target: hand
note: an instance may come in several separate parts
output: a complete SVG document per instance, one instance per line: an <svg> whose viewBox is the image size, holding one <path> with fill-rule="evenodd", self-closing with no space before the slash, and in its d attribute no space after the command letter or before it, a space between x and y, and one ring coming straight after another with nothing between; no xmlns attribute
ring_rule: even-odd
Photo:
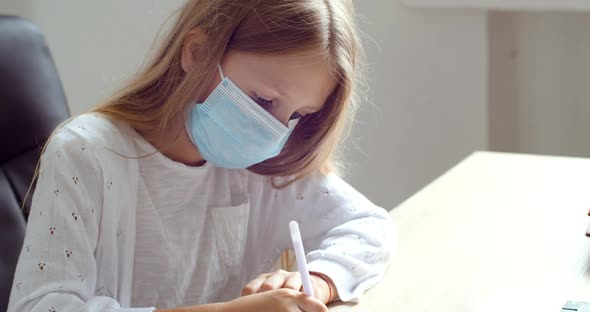
<svg viewBox="0 0 590 312"><path fill-rule="evenodd" d="M258 312L262 311L285 312L328 312L327 307L319 300L313 297L308 296L298 290L285 288L265 291L241 297L226 303L224 311L229 312Z"/></svg>
<svg viewBox="0 0 590 312"><path fill-rule="evenodd" d="M243 288L242 293L243 296L249 295L282 288L292 289L298 291L302 290L302 282L299 272L288 272L283 270L279 270L272 273L263 274L250 282ZM335 289L335 287L330 285L323 279L318 276L310 274L313 289L314 287L314 297L327 304L331 300L330 296L331 292L330 289Z"/></svg>

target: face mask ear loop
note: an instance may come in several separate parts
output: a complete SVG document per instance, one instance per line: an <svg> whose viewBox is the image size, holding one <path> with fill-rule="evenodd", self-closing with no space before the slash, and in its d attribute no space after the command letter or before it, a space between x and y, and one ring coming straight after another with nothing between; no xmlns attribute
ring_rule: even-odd
<svg viewBox="0 0 590 312"><path fill-rule="evenodd" d="M224 78L225 78L220 65L219 62L217 66L218 68L218 70L222 81Z"/></svg>

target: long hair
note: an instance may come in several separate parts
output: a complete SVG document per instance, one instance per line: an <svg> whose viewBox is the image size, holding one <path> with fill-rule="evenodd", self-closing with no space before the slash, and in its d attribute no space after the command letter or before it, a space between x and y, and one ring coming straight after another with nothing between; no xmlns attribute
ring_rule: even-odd
<svg viewBox="0 0 590 312"><path fill-rule="evenodd" d="M359 56L361 47L354 21L354 12L351 0L189 0L184 5L150 61L129 83L105 103L92 110L124 121L139 132L148 135L155 135L169 131L184 131L183 127L174 128L174 120L183 114L194 99L204 95L224 52L233 50L265 54L286 54L321 49L337 83L320 111L305 116L293 133L279 155L248 168L253 173L270 176L290 176L297 180L316 170L326 172L336 169L335 150L351 120L356 106L357 98L356 84L359 79ZM190 31L196 28L206 34L206 49L202 49L196 62L188 74L183 71L180 60L184 41Z"/></svg>

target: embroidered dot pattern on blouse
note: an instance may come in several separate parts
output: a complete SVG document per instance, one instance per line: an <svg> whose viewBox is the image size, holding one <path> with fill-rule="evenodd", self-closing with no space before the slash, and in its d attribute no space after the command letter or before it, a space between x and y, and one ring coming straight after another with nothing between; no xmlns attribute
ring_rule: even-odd
<svg viewBox="0 0 590 312"><path fill-rule="evenodd" d="M83 225L83 220L77 220L85 214L80 215L77 211L76 207L69 211L65 210L62 215L64 220L58 220L48 219L50 223L40 227L40 231L48 231L43 235L49 235L52 239L61 240L71 234L69 226L61 222L81 222L76 224ZM47 250L33 242L33 245L29 244L25 246L26 253L31 253L30 257L35 257L32 264L28 266L37 270L37 274L44 274L41 276L47 276L56 270L55 265L64 266L56 259L47 258ZM293 197L298 201L303 201L299 205L306 204L305 199L309 201L326 196L330 196L330 190L323 183L314 186L311 190L303 188L306 191L290 193L273 188L266 198L278 199L279 195L286 200L293 201ZM82 184L85 176L81 172L75 173L65 176L64 185L59 184L46 187L46 200L50 197L59 207L59 201L69 197L70 188L76 188ZM68 246L67 241L63 241L66 245L59 249L57 255L61 254L63 261L74 261L74 257L80 257L82 251L78 251L73 245ZM81 144L72 150L66 150L56 149L54 157L61 159L62 164L68 157L70 152L81 153L87 150L86 144ZM113 181L119 176L111 174L106 176L112 179L103 179L104 183L105 191L111 190L113 186ZM26 280L24 286L22 280L14 282L14 289L21 293L31 286ZM267 258L258 263L257 266L262 266L261 270L271 268L275 258ZM328 207L319 212L318 216L323 219L335 211ZM311 220L302 216L293 218L301 225L305 222L309 224L314 224ZM111 291L104 286L97 287L99 293L112 297ZM50 312L58 312L56 303L50 303L43 308ZM43 217L46 215L50 217L56 215L53 210L46 210L50 213L45 214L43 209L39 209L39 216ZM354 271L363 270L363 266L349 263L347 267ZM363 256L367 260L376 260L377 255L368 253ZM77 279L83 284L86 280L85 274L77 274ZM45 178L45 172L42 168L38 171L40 180ZM272 178L269 178L264 181L266 185L274 185ZM88 132L85 125L78 125L76 128ZM349 238L357 239L360 243L363 240L361 236L356 235ZM126 234L119 229L116 233L116 237ZM340 195L338 188L332 188L333 193ZM91 214L95 214L96 210L92 207L88 207ZM327 244L329 248L338 244L332 242ZM60 289L64 289L65 285L56 285ZM346 252L338 252L345 256L350 255ZM31 297L23 293L27 300ZM383 261L383 255L378 259ZM75 273L85 273L83 270ZM290 198L284 198L288 194ZM75 280L76 274L72 274ZM278 250L279 255L282 250Z"/></svg>
<svg viewBox="0 0 590 312"><path fill-rule="evenodd" d="M47 263L43 261L37 262L38 271L45 271L47 268ZM64 251L65 257L69 259L69 258L73 257L74 252L70 249L65 249ZM49 228L49 233L52 237L56 235L57 229L54 225ZM79 215L77 212L72 212L71 215L74 222L78 221ZM56 197L60 195L60 188L55 188L52 192ZM22 282L15 283L15 288L20 291L23 285ZM73 176L72 181L76 186L80 180L77 176ZM58 158L62 158L63 153L60 149L55 152ZM33 247L29 244L25 248L26 252L30 253ZM81 282L85 282L85 276L81 274L77 276ZM44 178L44 171L39 169L39 177L40 179ZM50 307L48 311L51 312L58 312L54 307ZM107 182L107 188L110 188L112 185L112 181ZM82 151L86 150L86 147L82 144L81 149ZM95 210L96 209L92 208L90 213L94 214ZM40 216L43 216L43 209L39 213ZM59 289L63 289L63 285L59 285ZM81 126L80 129L85 130L85 127Z"/></svg>
<svg viewBox="0 0 590 312"><path fill-rule="evenodd" d="M43 262L39 262L38 267L42 272L45 268L47 263ZM66 249L65 252L66 257L68 258L72 257L73 251L69 249ZM330 195L329 190L324 187L319 191L324 195ZM106 184L107 190L110 190L113 184L113 180L109 180ZM296 197L297 200L304 200L304 193L298 193ZM77 221L79 216L76 212L72 212L71 214L74 221ZM73 176L72 179L73 183L77 185L80 179L76 176ZM56 231L56 227L50 227L50 233L53 237ZM86 277L80 274L77 278L83 283ZM59 149L56 153L58 158L62 158L62 153ZM57 188L53 192L57 197L61 191ZM262 266L267 266L274 261L270 259ZM269 178L265 181L270 185L272 185L272 180L273 179ZM275 189L274 198L278 198L278 191ZM19 290L22 284L20 282L15 285ZM85 151L86 147L82 145L80 150ZM299 224L304 223L300 218L297 220ZM96 209L92 208L90 213L94 214ZM118 230L116 236L118 237L122 234ZM30 252L30 245L27 246L27 252ZM330 243L329 246L333 246L337 244L334 243ZM78 128L85 130L82 126ZM342 252L343 255L346 255L346 252ZM353 267L354 270L358 269L357 267ZM360 236L357 236L360 241ZM326 213L323 217L328 215Z"/></svg>

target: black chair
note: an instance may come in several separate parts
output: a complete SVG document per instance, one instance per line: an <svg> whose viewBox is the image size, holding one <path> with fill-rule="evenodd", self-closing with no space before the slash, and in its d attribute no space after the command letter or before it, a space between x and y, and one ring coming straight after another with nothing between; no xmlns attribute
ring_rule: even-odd
<svg viewBox="0 0 590 312"><path fill-rule="evenodd" d="M43 36L38 28L30 22L18 17L0 15L0 311L6 311L11 290L15 267L21 250L25 232L25 227L31 196L27 200L23 211L21 205L31 181L41 148L55 127L70 116L64 92L55 66Z"/></svg>

